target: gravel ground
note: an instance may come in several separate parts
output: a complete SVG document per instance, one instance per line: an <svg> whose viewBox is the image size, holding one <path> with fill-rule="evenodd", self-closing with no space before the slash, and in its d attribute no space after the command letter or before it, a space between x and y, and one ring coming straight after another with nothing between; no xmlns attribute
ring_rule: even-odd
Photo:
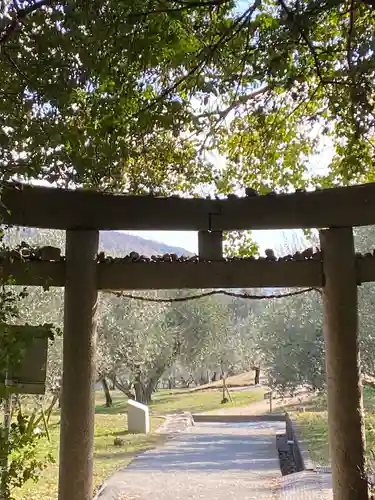
<svg viewBox="0 0 375 500"><path fill-rule="evenodd" d="M188 428L174 439L168 441L164 447L149 451L138 457L126 468L112 475L98 496L99 500L157 500L226 500L232 498L240 500L277 500L281 478L275 434L285 430L285 424L281 422L256 422L237 424L200 424Z"/></svg>

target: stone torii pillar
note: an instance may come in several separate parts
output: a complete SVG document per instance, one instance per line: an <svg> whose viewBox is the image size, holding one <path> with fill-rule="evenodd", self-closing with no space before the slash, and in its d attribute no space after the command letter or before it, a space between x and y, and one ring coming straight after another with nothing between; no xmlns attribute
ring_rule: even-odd
<svg viewBox="0 0 375 500"><path fill-rule="evenodd" d="M363 409L359 357L358 317L357 308L357 288L355 254L352 228L334 228L320 231L320 237L323 262L324 285L323 290L324 314L324 329L328 398L328 410L329 440L332 466L333 496L334 500L368 500L368 488L365 470L365 446Z"/></svg>
<svg viewBox="0 0 375 500"><path fill-rule="evenodd" d="M64 315L63 359L60 449L59 490L58 500L91 500L93 493L93 446L95 402L94 398L96 335L96 330L94 320L97 302L96 258L98 247L99 233L95 230L66 230L66 273Z"/></svg>
<svg viewBox="0 0 375 500"><path fill-rule="evenodd" d="M223 235L222 231L198 231L198 255L201 260L210 260L214 261L218 260L222 260L223 256Z"/></svg>

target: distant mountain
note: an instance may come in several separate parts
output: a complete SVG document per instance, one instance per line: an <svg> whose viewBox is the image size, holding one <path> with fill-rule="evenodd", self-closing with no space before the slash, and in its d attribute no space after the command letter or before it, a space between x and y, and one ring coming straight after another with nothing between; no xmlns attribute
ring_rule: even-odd
<svg viewBox="0 0 375 500"><path fill-rule="evenodd" d="M180 255L192 256L192 253L180 247L176 247L122 232L116 231L100 231L100 241L99 245L100 251L104 251L108 255L118 257L122 257L133 251L146 256L170 253L174 253ZM36 246L52 245L60 247L64 254L64 235L63 231L28 228L13 228L6 239L11 247L19 243L23 240Z"/></svg>
<svg viewBox="0 0 375 500"><path fill-rule="evenodd" d="M172 253L189 256L193 255L192 253L180 247L176 247L137 236L117 231L102 231L100 234L100 250L109 255L119 256L123 256L133 251L137 252L142 255L148 256L160 254Z"/></svg>

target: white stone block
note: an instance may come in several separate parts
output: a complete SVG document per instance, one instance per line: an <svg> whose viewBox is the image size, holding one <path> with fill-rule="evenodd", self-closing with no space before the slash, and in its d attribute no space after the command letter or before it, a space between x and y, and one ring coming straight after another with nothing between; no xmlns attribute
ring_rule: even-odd
<svg viewBox="0 0 375 500"><path fill-rule="evenodd" d="M150 425L149 408L145 405L133 400L129 399L127 403L128 415L128 433L137 433L148 434L150 431Z"/></svg>

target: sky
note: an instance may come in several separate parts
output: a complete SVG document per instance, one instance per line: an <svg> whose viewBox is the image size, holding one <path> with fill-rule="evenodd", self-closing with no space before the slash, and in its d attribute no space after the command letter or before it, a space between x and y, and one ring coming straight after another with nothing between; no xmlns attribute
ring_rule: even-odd
<svg viewBox="0 0 375 500"><path fill-rule="evenodd" d="M198 253L198 233L191 231L125 231L125 232L173 246L181 247L191 252ZM274 248L275 244L281 244L283 237L283 231L254 231L254 238L260 246L261 251L263 251L267 248Z"/></svg>

